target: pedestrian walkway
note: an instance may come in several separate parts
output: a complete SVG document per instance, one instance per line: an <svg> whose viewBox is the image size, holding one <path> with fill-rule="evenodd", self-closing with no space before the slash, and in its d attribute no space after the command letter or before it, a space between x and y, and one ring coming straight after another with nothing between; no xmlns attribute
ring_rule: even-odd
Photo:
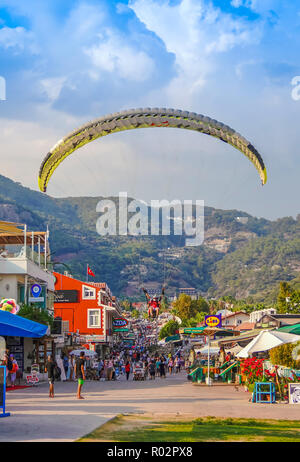
<svg viewBox="0 0 300 462"><path fill-rule="evenodd" d="M11 416L0 420L0 442L7 441L31 441L38 442L55 441L62 442L73 441L85 435L120 413L186 414L192 417L208 416L282 419L299 420L299 407L287 404L258 404L249 402L250 394L245 392L241 386L238 392L234 387L226 386L193 386L186 378L186 373L170 375L165 379L157 378L153 381L132 381L132 375L128 383L123 376L119 381L102 382L96 381L86 382L83 387L84 400L75 400L77 384L73 382L59 382L55 384L55 399L48 399L48 383L41 384L36 387L8 392L6 407Z"/></svg>

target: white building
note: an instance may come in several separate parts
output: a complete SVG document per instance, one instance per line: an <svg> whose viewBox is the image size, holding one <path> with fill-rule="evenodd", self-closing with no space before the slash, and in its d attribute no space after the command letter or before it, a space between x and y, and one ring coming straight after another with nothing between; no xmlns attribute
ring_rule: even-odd
<svg viewBox="0 0 300 462"><path fill-rule="evenodd" d="M271 308L269 309L265 309L254 311L250 313L250 321L251 323L255 323L259 321L265 315L272 315L277 314L277 310L275 308Z"/></svg>
<svg viewBox="0 0 300 462"><path fill-rule="evenodd" d="M250 317L246 312L242 311L237 311L239 312L234 312L231 314L224 314L222 317L222 327L230 328L234 328L239 326L240 325L245 322L248 322Z"/></svg>
<svg viewBox="0 0 300 462"><path fill-rule="evenodd" d="M51 271L48 269L50 257L50 252L48 238L50 233L46 232L28 232L26 226L21 224L6 222L0 222L0 300L8 298L15 299L18 305L27 304L31 304L42 309L53 310L54 288L55 279ZM6 342L6 346L15 357L21 371L27 371L33 362L39 362L45 359L46 355L50 352L51 345L46 342L40 343L31 338L13 337L7 337Z"/></svg>

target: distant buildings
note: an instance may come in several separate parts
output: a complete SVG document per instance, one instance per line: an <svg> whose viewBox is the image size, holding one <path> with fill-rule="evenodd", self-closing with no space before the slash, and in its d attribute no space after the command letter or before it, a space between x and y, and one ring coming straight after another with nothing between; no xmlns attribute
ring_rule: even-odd
<svg viewBox="0 0 300 462"><path fill-rule="evenodd" d="M112 294L106 283L102 282L85 282L77 280L67 273L63 274L53 272L49 242L49 231L29 231L25 224L0 221L0 299L14 299L19 306L30 305L48 313L54 316L53 328L49 327L46 335L41 338L34 338L3 336L5 345L16 358L21 372L30 372L33 366L38 368L43 375L47 355L51 354L59 358L61 353L70 351L75 348L84 348L97 349L102 356L113 346L114 340L118 334L114 335L113 326L113 318L122 317L121 309L117 300Z"/></svg>
<svg viewBox="0 0 300 462"><path fill-rule="evenodd" d="M26 225L4 222L0 222L0 298L12 298L16 300L18 304L33 304L38 307L44 309L53 309L54 281L54 277L52 273L49 269L50 259L49 233L47 231L39 232L28 232ZM41 289L39 296L35 297L31 290L34 285L38 285Z"/></svg>
<svg viewBox="0 0 300 462"><path fill-rule="evenodd" d="M25 224L0 221L0 300L5 299L14 299L19 306L26 305L31 305L42 310L47 310L51 313L53 310L54 287L55 279L49 267L50 263L49 231L29 231ZM41 363L45 360L47 352L53 353L53 345L50 336L42 340L32 338L4 336L5 338L6 346L15 357L18 363L19 369L22 373L30 370L32 363Z"/></svg>
<svg viewBox="0 0 300 462"><path fill-rule="evenodd" d="M259 321L264 315L272 315L277 313L276 309L274 308L270 308L272 309L267 309L257 310L250 313L250 320L248 320L252 323L255 323Z"/></svg>

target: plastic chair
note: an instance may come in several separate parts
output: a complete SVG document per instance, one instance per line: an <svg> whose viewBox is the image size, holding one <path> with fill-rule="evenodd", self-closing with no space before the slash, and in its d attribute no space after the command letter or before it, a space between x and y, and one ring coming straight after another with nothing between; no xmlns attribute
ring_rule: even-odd
<svg viewBox="0 0 300 462"><path fill-rule="evenodd" d="M272 382L255 382L255 386L252 397L252 402L261 403L275 403L276 399L275 398L275 384ZM264 398L265 396L269 396L269 400L265 400Z"/></svg>

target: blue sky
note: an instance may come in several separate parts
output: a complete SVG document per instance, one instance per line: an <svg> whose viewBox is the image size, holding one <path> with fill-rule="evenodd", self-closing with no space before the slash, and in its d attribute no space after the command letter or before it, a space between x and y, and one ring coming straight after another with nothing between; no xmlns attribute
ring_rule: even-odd
<svg viewBox="0 0 300 462"><path fill-rule="evenodd" d="M299 213L299 126L300 102L291 98L293 76L300 75L300 8L295 1L263 0L63 0L0 0L0 75L6 79L7 99L0 102L1 134L0 143L1 173L36 190L39 164L48 151L59 139L78 126L99 116L135 107L172 107L204 114L228 124L253 142L262 155L267 166L269 178L267 185L262 188L256 172L248 161L237 151L216 140L189 131L156 129L131 131L110 136L86 146L67 159L54 175L49 185L48 193L55 196L86 195L112 195L124 191L141 199L203 199L207 205L225 209L233 208L268 218L290 215L295 216Z"/></svg>

